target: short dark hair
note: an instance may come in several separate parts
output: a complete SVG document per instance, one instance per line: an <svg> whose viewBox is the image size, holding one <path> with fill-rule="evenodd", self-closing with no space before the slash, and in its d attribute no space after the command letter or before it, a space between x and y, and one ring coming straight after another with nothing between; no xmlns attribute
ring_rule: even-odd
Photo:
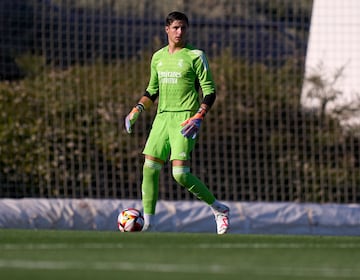
<svg viewBox="0 0 360 280"><path fill-rule="evenodd" d="M166 26L173 24L171 23L177 20L181 21L185 21L188 26L189 26L189 21L187 16L183 13L176 11L169 13L167 17L165 22Z"/></svg>

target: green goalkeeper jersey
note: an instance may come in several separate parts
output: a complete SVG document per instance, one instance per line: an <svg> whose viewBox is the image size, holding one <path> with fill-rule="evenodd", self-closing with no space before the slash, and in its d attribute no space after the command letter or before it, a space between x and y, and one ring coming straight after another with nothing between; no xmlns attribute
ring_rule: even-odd
<svg viewBox="0 0 360 280"><path fill-rule="evenodd" d="M199 85L201 88L203 96L210 94L215 92L215 84L211 74L206 56L204 52L188 44L184 48L172 54L168 52L168 45L154 53L151 62L151 75L147 91L151 95L159 93L158 112L169 112L192 111L197 111L200 105L199 94Z"/></svg>

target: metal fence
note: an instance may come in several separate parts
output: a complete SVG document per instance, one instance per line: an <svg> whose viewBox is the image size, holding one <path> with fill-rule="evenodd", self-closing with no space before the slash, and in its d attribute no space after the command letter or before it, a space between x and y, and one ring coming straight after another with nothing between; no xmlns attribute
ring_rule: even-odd
<svg viewBox="0 0 360 280"><path fill-rule="evenodd" d="M178 8L190 16L190 40L192 44L206 50L218 89L217 101L206 119L192 159L192 171L208 184L219 199L239 201L282 201L351 203L360 201L359 139L355 131L344 131L337 118L303 110L300 101L312 1L190 1L131 1L89 1L86 5L73 1L0 1L0 110L0 173L0 197L48 197L139 198L143 159L141 152L155 111L144 113L136 125L134 135L130 136L123 131L123 118L144 91L148 82L151 53L166 43L163 20L168 12ZM160 198L169 200L195 199L172 180L170 167L167 163L162 171L160 185Z"/></svg>

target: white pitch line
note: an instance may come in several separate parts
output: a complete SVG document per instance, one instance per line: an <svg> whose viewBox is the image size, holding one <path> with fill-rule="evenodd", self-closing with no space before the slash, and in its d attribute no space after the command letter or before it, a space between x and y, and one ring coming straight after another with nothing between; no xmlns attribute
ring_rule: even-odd
<svg viewBox="0 0 360 280"><path fill-rule="evenodd" d="M240 249L360 249L360 243L347 243L325 244L314 244L292 243L199 243L190 245L178 244L161 244L156 246L157 248L168 249ZM72 249L105 249L144 248L144 244L115 243L80 243L76 244L62 243L40 243L18 244L7 243L3 244L0 244L0 250L58 250L65 249L63 250Z"/></svg>
<svg viewBox="0 0 360 280"><path fill-rule="evenodd" d="M24 269L29 270L84 270L82 269L91 270L98 270L132 271L143 272L141 271L152 272L159 272L163 273L165 272L176 273L180 272L189 273L205 273L214 274L212 273L228 274L228 270L224 266L212 265L201 266L194 264L176 264L156 263L152 263L118 262L98 262L60 261L39 261L17 260L12 260L0 259L0 268Z"/></svg>
<svg viewBox="0 0 360 280"><path fill-rule="evenodd" d="M246 275L270 276L306 277L310 280L316 277L320 277L328 279L359 279L360 269L346 268L319 267L315 268L300 268L296 267L292 268L286 267L250 267L246 264L242 265L241 263L235 267L220 265L196 265L198 264L151 263L113 262L103 262L99 261L95 262L63 261L34 261L15 259L14 260L0 259L0 268L12 269L35 270L70 270L74 270L113 271L151 272L160 273L187 273L208 274L239 275L242 273Z"/></svg>
<svg viewBox="0 0 360 280"><path fill-rule="evenodd" d="M340 244L342 243L330 244L314 244L292 243L234 243L205 243L199 243L196 247L201 249L207 249L211 248L220 249L274 249L360 249L360 243L346 243Z"/></svg>

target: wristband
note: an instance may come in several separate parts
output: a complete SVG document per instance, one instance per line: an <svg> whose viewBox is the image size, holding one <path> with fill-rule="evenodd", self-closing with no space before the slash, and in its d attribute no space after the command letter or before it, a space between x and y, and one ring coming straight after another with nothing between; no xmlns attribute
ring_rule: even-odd
<svg viewBox="0 0 360 280"><path fill-rule="evenodd" d="M144 111L145 109L144 105L141 103L139 103L134 107L138 109L140 113Z"/></svg>

